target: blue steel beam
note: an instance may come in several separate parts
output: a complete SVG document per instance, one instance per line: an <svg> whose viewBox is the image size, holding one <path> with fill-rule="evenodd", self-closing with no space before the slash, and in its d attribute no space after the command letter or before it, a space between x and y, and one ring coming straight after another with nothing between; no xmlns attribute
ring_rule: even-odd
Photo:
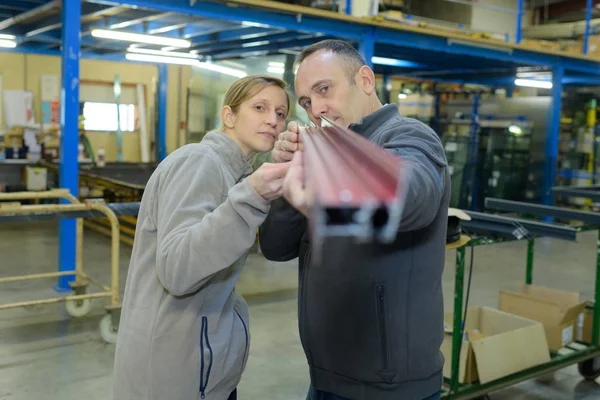
<svg viewBox="0 0 600 400"><path fill-rule="evenodd" d="M214 54L209 54L202 52L203 55L211 55L215 59L220 59L231 58L241 56L246 53L265 52L270 52L299 47L300 48L308 46L320 40L326 39L326 37L320 37L318 38L313 38L301 40L291 40L280 42L260 44L260 45L242 48L238 48Z"/></svg>
<svg viewBox="0 0 600 400"><path fill-rule="evenodd" d="M583 54L587 54L588 52L589 36L591 32L591 28L590 24L592 13L593 4L593 0L587 0L586 7L586 23L583 42Z"/></svg>
<svg viewBox="0 0 600 400"><path fill-rule="evenodd" d="M552 80L553 86L551 90L552 99L552 103L550 111L548 115L548 128L545 146L545 162L542 189L542 203L545 205L553 205L554 200L552 195L549 190L555 186L556 166L558 154L558 150L560 127L560 121L562 105L562 94L564 70L562 66L555 66L552 72Z"/></svg>
<svg viewBox="0 0 600 400"><path fill-rule="evenodd" d="M376 34L374 28L372 28L360 39L359 46L359 53L364 57L365 61L370 68L373 69L373 63L372 59L375 54L375 38Z"/></svg>
<svg viewBox="0 0 600 400"><path fill-rule="evenodd" d="M214 18L240 22L247 21L294 30L314 32L340 37L359 39L371 28L365 25L303 15L276 13L270 11L244 7L231 7L225 4L206 1L199 1L190 6L190 0L171 0L167 2L160 0L128 0L121 2L124 4L166 12L176 12L210 18ZM87 0L91 2L98 2L114 4L122 4L118 1L110 2L102 0Z"/></svg>
<svg viewBox="0 0 600 400"><path fill-rule="evenodd" d="M80 46L79 40L81 9L81 1L70 1L63 4L62 13L64 23L63 28L62 68L61 119L61 143L59 177L60 186L69 190L76 198L79 194L78 177L79 170L78 159L79 129L79 68ZM59 271L74 271L76 264L76 219L66 219L59 222ZM73 276L59 277L58 285L54 288L60 291L66 291L70 290L69 282L73 280Z"/></svg>
<svg viewBox="0 0 600 400"><path fill-rule="evenodd" d="M522 39L522 19L524 12L524 0L518 0L517 11L516 23L515 36L515 42L516 44L520 44Z"/></svg>
<svg viewBox="0 0 600 400"><path fill-rule="evenodd" d="M285 32L285 30L276 30L268 28L248 27L241 27L220 31L213 31L193 36L192 47L197 47L230 41L253 39L260 39L271 34L276 33Z"/></svg>
<svg viewBox="0 0 600 400"><path fill-rule="evenodd" d="M14 0L3 0L0 4L0 9L7 9L12 10L18 13L19 12L26 11L34 7L36 5L31 4L27 5L24 3L20 1Z"/></svg>
<svg viewBox="0 0 600 400"><path fill-rule="evenodd" d="M166 137L167 103L168 68L167 64L159 64L158 99L158 125L156 143L156 152L157 150L156 158L160 163L166 156Z"/></svg>
<svg viewBox="0 0 600 400"><path fill-rule="evenodd" d="M212 45L207 47L195 47L199 54L216 54L235 49L239 50L248 49L252 49L252 44L262 44L267 41L270 44L293 41L305 40L313 38L314 36L310 34L300 34L296 32L284 32L286 33L277 34L264 38L258 38L254 39L225 41L225 42Z"/></svg>

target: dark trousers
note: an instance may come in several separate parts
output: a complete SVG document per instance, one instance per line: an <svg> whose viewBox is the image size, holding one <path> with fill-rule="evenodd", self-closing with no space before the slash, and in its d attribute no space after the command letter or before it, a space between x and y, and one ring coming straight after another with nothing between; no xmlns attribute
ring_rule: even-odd
<svg viewBox="0 0 600 400"><path fill-rule="evenodd" d="M228 398L228 400L237 400L237 389L233 391Z"/></svg>
<svg viewBox="0 0 600 400"><path fill-rule="evenodd" d="M307 400L350 400L337 395L321 391L315 389L311 386L308 393ZM423 400L439 400L441 397L441 392L439 392Z"/></svg>

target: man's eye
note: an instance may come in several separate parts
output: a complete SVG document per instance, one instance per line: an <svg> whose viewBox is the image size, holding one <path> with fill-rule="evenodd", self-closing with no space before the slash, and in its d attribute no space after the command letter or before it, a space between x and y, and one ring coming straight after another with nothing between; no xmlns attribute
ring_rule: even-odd
<svg viewBox="0 0 600 400"><path fill-rule="evenodd" d="M320 93L325 94L327 92L328 88L329 87L323 87L320 89Z"/></svg>
<svg viewBox="0 0 600 400"><path fill-rule="evenodd" d="M306 108L305 109L310 107L311 103L310 101L305 101L302 106L304 107L302 108Z"/></svg>

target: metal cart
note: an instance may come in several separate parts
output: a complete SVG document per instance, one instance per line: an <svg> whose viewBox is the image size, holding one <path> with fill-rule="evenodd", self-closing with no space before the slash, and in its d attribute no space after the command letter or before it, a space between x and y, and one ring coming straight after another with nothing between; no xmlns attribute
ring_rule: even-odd
<svg viewBox="0 0 600 400"><path fill-rule="evenodd" d="M472 221L462 221L463 230L470 236L457 245L455 280L454 313L452 340L452 358L446 361L451 363L451 377L445 380L445 385L442 392L442 399L467 399L480 398L489 393L523 381L538 377L571 365L578 364L581 375L587 379L594 379L600 376L600 348L599 344L600 302L600 214L575 211L563 208L543 206L526 203L492 199L486 199L486 207L518 214L534 215L544 218L557 218L574 221L580 221L584 223L577 226L549 223L533 219L512 216L467 212L471 217ZM533 271L535 238L545 236L569 240L575 240L577 234L589 230L598 230L596 272L593 309L592 343L575 342L567 346L569 350L568 354L551 353L551 362L521 371L484 384L476 383L459 384L459 361L462 342L461 334L464 296L465 259L466 248L517 240L527 240L525 284L533 284Z"/></svg>
<svg viewBox="0 0 600 400"><path fill-rule="evenodd" d="M46 192L28 192L6 193L0 194L0 200L8 202L0 203L0 222L31 221L48 220L66 218L77 218L76 271L42 273L7 277L0 278L0 283L4 283L40 279L56 278L62 276L75 276L75 280L70 284L73 290L72 294L50 298L4 304L0 304L0 310L44 304L50 304L64 302L66 310L72 317L84 317L91 309L91 299L110 297L110 303L106 308L107 314L101 319L100 330L102 338L109 343L115 343L116 339L121 306L119 299L119 223L117 215L137 215L139 208L139 203L130 203L115 205L108 205L101 201L93 201L81 203L70 194L68 190L60 189ZM84 272L82 262L83 225L82 218L96 218L105 216L111 223L111 282L109 287ZM73 204L22 205L18 202L9 202L15 200L42 199L67 199ZM89 284L97 285L103 291L91 293L87 293L87 288Z"/></svg>

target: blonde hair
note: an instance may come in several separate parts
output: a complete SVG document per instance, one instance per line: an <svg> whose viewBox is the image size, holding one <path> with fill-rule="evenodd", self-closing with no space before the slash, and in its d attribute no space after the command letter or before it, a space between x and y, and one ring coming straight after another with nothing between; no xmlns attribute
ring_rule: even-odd
<svg viewBox="0 0 600 400"><path fill-rule="evenodd" d="M241 104L251 98L266 87L269 86L276 86L282 89L286 95L287 105L286 117L289 112L291 100L290 95L287 89L288 86L286 82L280 79L267 75L251 75L237 80L229 87L224 97L223 106L229 106L233 113L237 113ZM224 126L222 120L219 129L223 130Z"/></svg>

